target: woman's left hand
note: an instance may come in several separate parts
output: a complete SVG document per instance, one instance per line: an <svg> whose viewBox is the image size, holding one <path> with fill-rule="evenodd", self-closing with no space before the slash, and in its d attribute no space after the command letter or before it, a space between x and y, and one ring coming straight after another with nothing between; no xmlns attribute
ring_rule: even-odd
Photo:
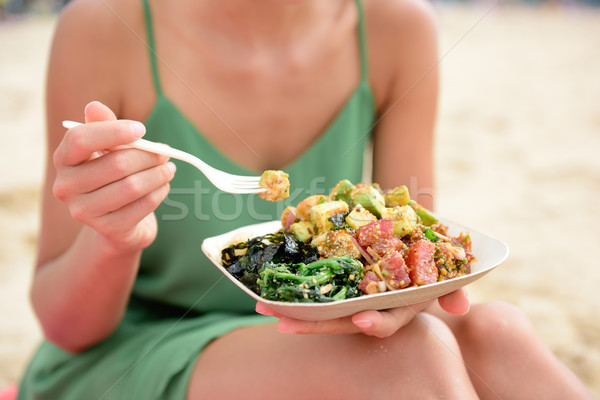
<svg viewBox="0 0 600 400"><path fill-rule="evenodd" d="M257 303L256 308L257 312L264 315L271 315L279 318L278 325L278 331L285 333L312 334L347 334L360 333L381 338L389 337L412 320L417 314L432 305L435 300L425 302L397 308L379 311L372 310L359 312L353 315L325 321L304 321L284 316L272 310L262 303ZM446 311L452 314L461 315L469 311L470 304L465 289L461 288L437 299L441 307Z"/></svg>

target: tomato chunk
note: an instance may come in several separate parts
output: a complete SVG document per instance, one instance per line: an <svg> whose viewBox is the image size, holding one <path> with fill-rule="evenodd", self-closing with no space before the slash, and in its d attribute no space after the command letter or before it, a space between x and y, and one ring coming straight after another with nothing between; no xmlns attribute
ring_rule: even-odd
<svg viewBox="0 0 600 400"><path fill-rule="evenodd" d="M357 232L357 239L360 244L365 247L370 245L381 239L388 238L394 234L394 228L392 220L378 220L369 223L360 227Z"/></svg>
<svg viewBox="0 0 600 400"><path fill-rule="evenodd" d="M406 263L409 269L409 275L413 284L418 285L423 285L436 282L438 278L438 270L435 264L434 257L435 245L428 240L423 239L414 243L409 249L406 259Z"/></svg>

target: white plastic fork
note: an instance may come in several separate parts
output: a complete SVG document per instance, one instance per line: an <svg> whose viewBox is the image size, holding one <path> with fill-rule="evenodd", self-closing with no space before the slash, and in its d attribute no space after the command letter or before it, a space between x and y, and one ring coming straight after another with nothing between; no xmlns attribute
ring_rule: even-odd
<svg viewBox="0 0 600 400"><path fill-rule="evenodd" d="M194 166L204 174L215 187L225 192L241 194L261 193L267 190L259 186L260 176L249 176L233 175L217 169L207 164L198 158L186 152L162 144L140 139L127 145L127 146L149 152L153 153L160 154L186 162ZM62 122L63 127L70 129L80 125L81 123L67 120Z"/></svg>

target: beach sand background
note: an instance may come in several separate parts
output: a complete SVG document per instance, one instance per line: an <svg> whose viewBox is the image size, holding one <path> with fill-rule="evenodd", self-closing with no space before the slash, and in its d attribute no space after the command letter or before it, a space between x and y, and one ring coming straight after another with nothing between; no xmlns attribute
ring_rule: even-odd
<svg viewBox="0 0 600 400"><path fill-rule="evenodd" d="M448 218L501 239L509 245L512 253L504 264L468 289L473 301L504 300L523 308L541 336L559 358L584 381L596 397L600 397L600 263L596 255L599 245L600 207L600 11L587 8L496 6L489 1L472 6L438 4L441 39L442 92L437 147L437 211ZM1 21L0 30L0 246L0 388L18 379L42 335L28 304L27 291L30 284L38 224L40 186L44 161L43 106L44 73L55 16L38 16Z"/></svg>

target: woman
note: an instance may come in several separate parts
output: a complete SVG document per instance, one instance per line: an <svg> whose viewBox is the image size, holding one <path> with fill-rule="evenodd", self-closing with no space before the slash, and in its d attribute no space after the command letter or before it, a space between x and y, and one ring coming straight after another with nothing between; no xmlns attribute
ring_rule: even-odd
<svg viewBox="0 0 600 400"><path fill-rule="evenodd" d="M250 223L276 218L283 206L262 201L255 196L233 196L217 191L191 166L171 163L164 157L121 147L141 137L190 151L216 167L232 173L255 175L266 169L285 169L293 184L289 205L309 194L326 193L339 179L361 180L366 142L373 140L373 180L388 188L408 182L419 203L433 207L433 138L438 86L435 24L430 6L417 0L361 1L208 0L204 1L79 0L65 9L57 29L48 71L48 160L38 261L31 292L32 302L47 339L34 357L21 385L20 398L249 398L460 398L586 398L586 389L538 340L520 313L507 305L480 305L470 308L463 290L430 303L380 312L368 311L337 320L311 323L280 317L265 307L256 306L213 268L198 250L202 239ZM64 132L59 123L65 119L80 120L83 107L86 125ZM532 389L531 380L548 384Z"/></svg>

